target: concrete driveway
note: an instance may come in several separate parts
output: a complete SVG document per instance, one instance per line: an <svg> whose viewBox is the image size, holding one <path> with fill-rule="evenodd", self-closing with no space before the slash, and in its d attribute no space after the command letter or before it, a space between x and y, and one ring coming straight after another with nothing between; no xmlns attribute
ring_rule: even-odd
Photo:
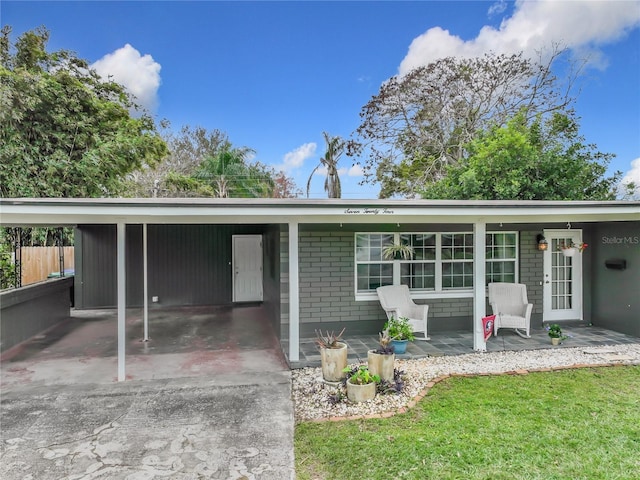
<svg viewBox="0 0 640 480"><path fill-rule="evenodd" d="M167 478L174 479L295 479L293 453L293 413L289 371L281 371L157 380L134 381L107 384L30 385L14 386L2 392L2 444L0 454L0 478L5 480L22 479L125 479L134 480Z"/></svg>
<svg viewBox="0 0 640 480"><path fill-rule="evenodd" d="M80 311L60 326L35 337L1 361L1 382L0 480L93 479L235 479L278 480L294 478L293 443L293 413L290 372L263 309L259 307L225 308L189 307L153 311L151 317L151 341L141 343L142 319L139 309L127 311L126 382L117 382L117 364L116 317L113 311Z"/></svg>

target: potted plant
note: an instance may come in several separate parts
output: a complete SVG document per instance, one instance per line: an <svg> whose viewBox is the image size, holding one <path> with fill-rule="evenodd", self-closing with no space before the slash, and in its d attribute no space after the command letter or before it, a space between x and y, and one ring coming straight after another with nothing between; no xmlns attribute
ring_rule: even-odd
<svg viewBox="0 0 640 480"><path fill-rule="evenodd" d="M391 339L391 344L393 345L395 353L402 354L406 352L407 345L408 341L413 341L415 338L412 326L410 323L408 318L404 317L394 318L396 317L392 317L384 324L384 330L387 330Z"/></svg>
<svg viewBox="0 0 640 480"><path fill-rule="evenodd" d="M348 376L346 383L348 399L353 402L361 402L370 400L375 397L377 383L379 383L380 379L379 375L371 373L366 365L362 365L353 369L346 367L344 373Z"/></svg>
<svg viewBox="0 0 640 480"><path fill-rule="evenodd" d="M344 370L347 365L347 344L341 341L345 329L344 327L338 335L333 331L324 333L320 330L316 330L316 339L315 341L319 348L321 356L321 363L323 379L327 382L341 382L346 376Z"/></svg>
<svg viewBox="0 0 640 480"><path fill-rule="evenodd" d="M413 258L414 250L412 246L400 243L398 244L393 243L383 246L382 252L384 259L388 260L397 259L409 260Z"/></svg>
<svg viewBox="0 0 640 480"><path fill-rule="evenodd" d="M551 340L552 345L557 345L567 338L569 338L563 334L560 325L556 324L552 324L548 326L547 325L546 329Z"/></svg>
<svg viewBox="0 0 640 480"><path fill-rule="evenodd" d="M368 358L367 356L369 370L372 374L380 376L383 381L392 382L394 378L394 367L395 357L393 344L391 344L392 340L387 329L383 331L379 333L379 345L377 349L368 351Z"/></svg>
<svg viewBox="0 0 640 480"><path fill-rule="evenodd" d="M570 256L568 257L574 256L577 252L582 253L589 245L583 242L575 243L572 241L567 242L569 243L562 242L559 244L559 248L562 252L564 256Z"/></svg>

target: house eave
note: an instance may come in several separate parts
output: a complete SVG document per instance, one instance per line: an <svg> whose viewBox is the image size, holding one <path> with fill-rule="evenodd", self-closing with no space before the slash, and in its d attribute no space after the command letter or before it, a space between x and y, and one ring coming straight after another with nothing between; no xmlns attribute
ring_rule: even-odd
<svg viewBox="0 0 640 480"><path fill-rule="evenodd" d="M628 201L482 201L422 200L262 199L218 199L164 198L160 199L104 198L81 199L55 198L25 198L21 199L0 199L0 220L3 226L38 225L112 224L117 222L136 223L208 224L213 223L245 224L250 223L260 224L297 222L304 223L357 223L362 224L385 223L509 223L629 221L640 221L640 202Z"/></svg>

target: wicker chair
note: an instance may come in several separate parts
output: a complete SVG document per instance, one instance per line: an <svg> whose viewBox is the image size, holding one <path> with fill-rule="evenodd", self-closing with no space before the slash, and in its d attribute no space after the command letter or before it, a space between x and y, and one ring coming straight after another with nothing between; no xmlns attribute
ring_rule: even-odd
<svg viewBox="0 0 640 480"><path fill-rule="evenodd" d="M423 337L416 336L416 340L429 340L427 333L427 320L429 305L416 304L411 298L408 286L404 285L397 286L383 286L376 289L380 303L387 316L388 320L392 317L399 318L403 317L407 318L412 326L414 333L423 333Z"/></svg>
<svg viewBox="0 0 640 480"><path fill-rule="evenodd" d="M490 283L488 287L489 289L489 302L493 312L496 316L494 323L494 336L497 336L498 329L503 328L509 328L514 329L517 334L524 338L530 338L530 320L533 304L529 303L527 297L526 285L522 284L508 283ZM520 332L524 329L524 333Z"/></svg>

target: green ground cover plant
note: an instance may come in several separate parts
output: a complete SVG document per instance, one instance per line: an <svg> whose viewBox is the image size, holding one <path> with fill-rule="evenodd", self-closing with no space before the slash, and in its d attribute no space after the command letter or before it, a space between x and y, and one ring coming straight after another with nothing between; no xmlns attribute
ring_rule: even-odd
<svg viewBox="0 0 640 480"><path fill-rule="evenodd" d="M296 473L298 479L422 479L528 479L590 479L640 479L640 366L620 366L498 376L453 377L438 383L416 407L407 413L384 419L297 424L295 434Z"/></svg>

